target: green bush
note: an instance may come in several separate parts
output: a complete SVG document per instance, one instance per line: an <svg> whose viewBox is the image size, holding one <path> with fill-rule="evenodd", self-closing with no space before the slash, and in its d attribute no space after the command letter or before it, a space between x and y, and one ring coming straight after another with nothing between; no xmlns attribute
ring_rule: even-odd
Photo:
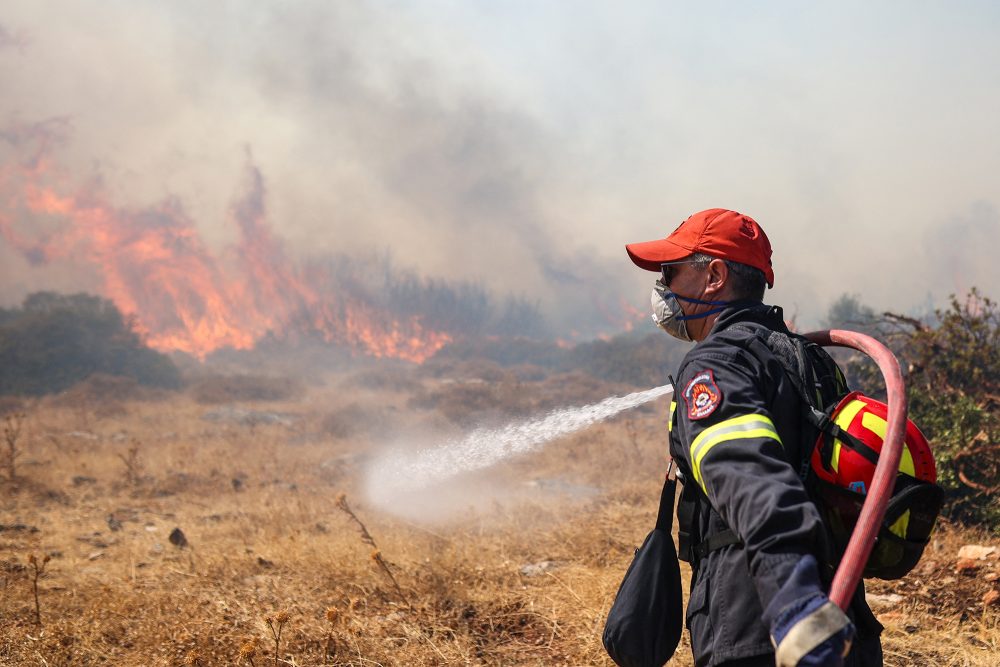
<svg viewBox="0 0 1000 667"><path fill-rule="evenodd" d="M949 513L956 519L968 522L981 522L994 530L1000 530L1000 421L997 409L1000 398L1000 312L996 303L973 289L962 302L953 296L947 310L936 312L937 327L917 327L904 339L898 353L906 365L910 416L920 426L932 445L938 465L940 482L948 492Z"/></svg>
<svg viewBox="0 0 1000 667"><path fill-rule="evenodd" d="M96 373L134 378L140 384L174 389L180 385L180 375L173 363L165 356L145 346L135 330L134 322L125 318L111 301L85 294L64 295L48 292L39 292L28 296L20 308L4 310L0 315L0 394L27 395L40 395L64 390L81 380Z"/></svg>

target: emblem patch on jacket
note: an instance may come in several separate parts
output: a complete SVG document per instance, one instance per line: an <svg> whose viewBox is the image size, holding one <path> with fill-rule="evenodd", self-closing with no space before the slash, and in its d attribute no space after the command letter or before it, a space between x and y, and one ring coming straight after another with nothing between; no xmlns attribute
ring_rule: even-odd
<svg viewBox="0 0 1000 667"><path fill-rule="evenodd" d="M687 406L689 419L696 420L706 417L713 413L722 400L722 394L714 379L713 370L707 370L698 373L686 386L683 392L683 396Z"/></svg>

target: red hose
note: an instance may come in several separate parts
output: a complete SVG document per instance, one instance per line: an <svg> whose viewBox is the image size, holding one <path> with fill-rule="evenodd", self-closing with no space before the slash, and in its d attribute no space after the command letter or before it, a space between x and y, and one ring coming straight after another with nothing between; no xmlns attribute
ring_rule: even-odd
<svg viewBox="0 0 1000 667"><path fill-rule="evenodd" d="M837 346L853 348L866 354L874 360L882 374L886 384L888 412L886 434L872 481L857 523L833 580L829 597L837 606L846 611L857 587L883 521L888 502L893 492L903 448L907 418L907 406L903 379L898 362L890 350L872 337L860 333L842 330L829 330L804 334L808 339L822 346Z"/></svg>

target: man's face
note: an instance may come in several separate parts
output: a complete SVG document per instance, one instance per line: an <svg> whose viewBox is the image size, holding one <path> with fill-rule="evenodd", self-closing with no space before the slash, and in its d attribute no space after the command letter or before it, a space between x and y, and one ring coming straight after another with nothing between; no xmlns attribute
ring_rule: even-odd
<svg viewBox="0 0 1000 667"><path fill-rule="evenodd" d="M712 275L707 264L679 263L670 267L668 289L680 296L710 301L718 297L713 293L708 293ZM708 334L715 317L687 320L688 333L692 340L700 341ZM682 299L677 299L683 314L688 317L705 312L716 307L708 304L691 303ZM712 260L717 263L721 260Z"/></svg>
<svg viewBox="0 0 1000 667"><path fill-rule="evenodd" d="M678 263L669 266L664 272L669 281L666 288L679 295L686 297L699 298L704 290L707 271L705 264L685 263ZM681 306L686 316L695 313L688 309L698 306L681 300Z"/></svg>

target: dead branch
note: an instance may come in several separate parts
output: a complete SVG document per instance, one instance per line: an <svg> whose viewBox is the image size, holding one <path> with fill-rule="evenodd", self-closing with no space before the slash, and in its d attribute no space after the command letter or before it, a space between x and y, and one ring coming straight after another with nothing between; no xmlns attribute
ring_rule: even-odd
<svg viewBox="0 0 1000 667"><path fill-rule="evenodd" d="M895 324L905 324L911 326L914 330L924 332L930 330L927 324L915 318L886 311L882 313L882 317Z"/></svg>
<svg viewBox="0 0 1000 667"><path fill-rule="evenodd" d="M960 480L966 485L975 490L985 494L992 495L1000 491L1000 486L988 487L974 482L965 474L964 467L960 465L957 469L957 474Z"/></svg>

